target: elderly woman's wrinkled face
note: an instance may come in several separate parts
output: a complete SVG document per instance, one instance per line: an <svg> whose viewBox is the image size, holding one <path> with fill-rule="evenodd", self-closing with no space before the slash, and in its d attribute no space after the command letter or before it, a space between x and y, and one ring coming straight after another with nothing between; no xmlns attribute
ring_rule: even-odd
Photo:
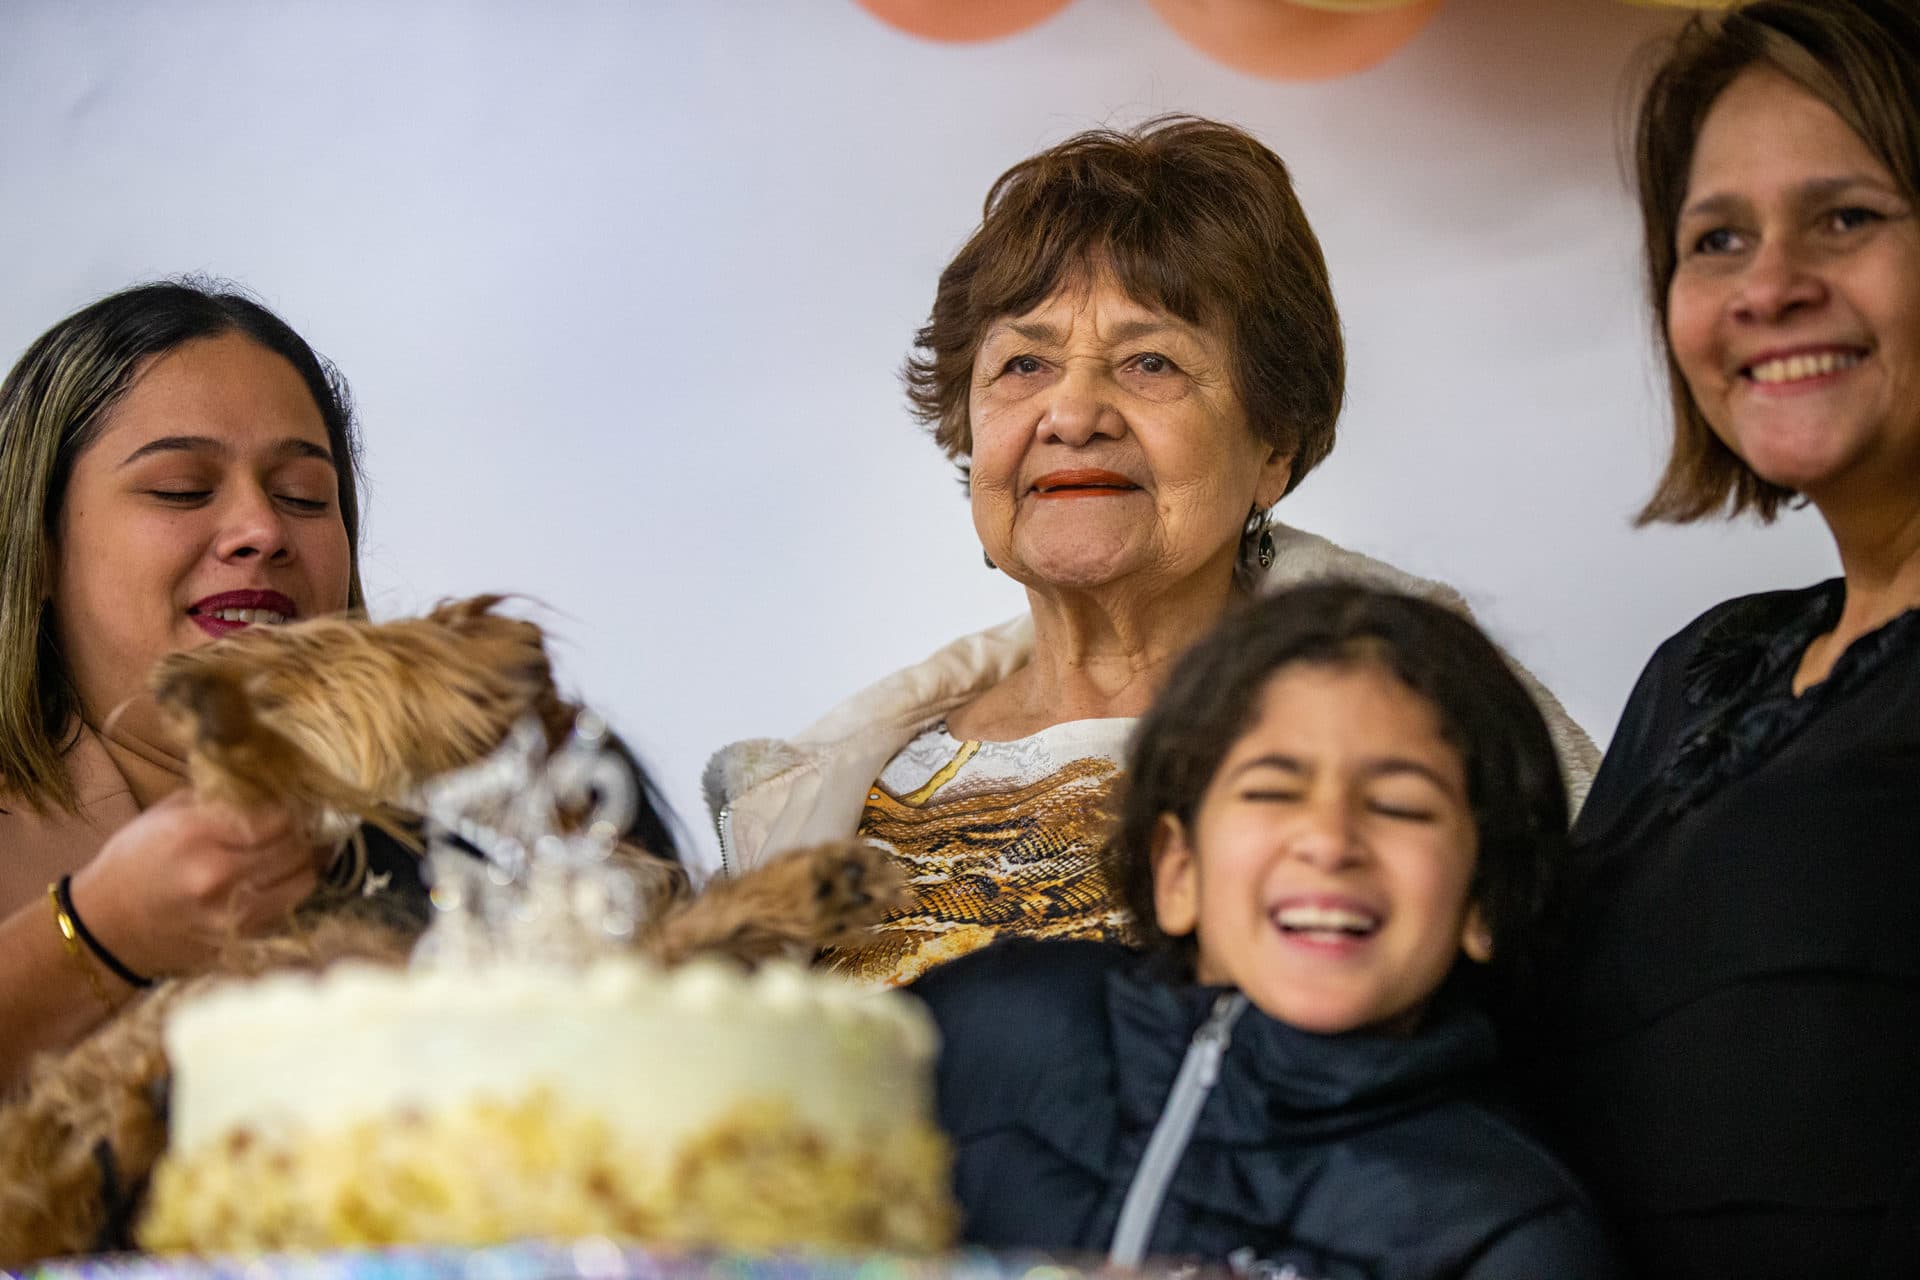
<svg viewBox="0 0 1920 1280"><path fill-rule="evenodd" d="M1069 284L1025 314L1004 316L990 326L976 355L971 396L971 498L976 529L989 558L1023 584L1036 589L1092 590L1123 583L1160 591L1213 576L1224 585L1229 579L1249 508L1272 505L1286 489L1290 458L1254 435L1232 382L1228 345L1218 334L1137 302L1107 273Z"/></svg>
<svg viewBox="0 0 1920 1280"><path fill-rule="evenodd" d="M1894 177L1832 108L1776 71L1757 69L1742 74L1719 97L1699 134L1677 234L1678 264L1670 286L1668 328L1673 354L1702 413L1721 440L1762 478L1814 497L1875 490L1909 494L1920 471L1920 220Z"/></svg>

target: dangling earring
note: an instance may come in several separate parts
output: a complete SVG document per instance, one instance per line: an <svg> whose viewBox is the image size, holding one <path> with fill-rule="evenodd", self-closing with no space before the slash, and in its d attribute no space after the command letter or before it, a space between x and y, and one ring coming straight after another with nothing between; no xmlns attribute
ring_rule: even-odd
<svg viewBox="0 0 1920 1280"><path fill-rule="evenodd" d="M988 553L983 549L982 556L986 568L991 571L997 570L997 566Z"/></svg>
<svg viewBox="0 0 1920 1280"><path fill-rule="evenodd" d="M1262 570L1270 569L1276 558L1276 550L1270 526L1270 509L1263 509L1256 505L1251 508L1243 528L1242 543L1242 557L1254 560Z"/></svg>

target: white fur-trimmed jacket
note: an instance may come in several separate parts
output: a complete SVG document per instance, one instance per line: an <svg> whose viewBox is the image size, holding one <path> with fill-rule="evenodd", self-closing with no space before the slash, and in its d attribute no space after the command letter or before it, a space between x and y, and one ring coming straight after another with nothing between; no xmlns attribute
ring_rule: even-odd
<svg viewBox="0 0 1920 1280"><path fill-rule="evenodd" d="M748 739L715 752L704 772L703 787L720 842L721 874L735 874L784 851L853 835L872 784L892 757L913 738L1015 671L1028 660L1032 646L1032 618L1023 616L952 642L918 664L892 674L856 694L790 739ZM1265 592L1320 578L1342 578L1422 597L1468 614L1467 602L1451 587L1413 575L1314 535L1276 523L1271 526L1277 554L1260 587ZM1597 747L1548 690L1509 655L1510 664L1534 698L1547 722L1575 809L1584 798L1600 759Z"/></svg>

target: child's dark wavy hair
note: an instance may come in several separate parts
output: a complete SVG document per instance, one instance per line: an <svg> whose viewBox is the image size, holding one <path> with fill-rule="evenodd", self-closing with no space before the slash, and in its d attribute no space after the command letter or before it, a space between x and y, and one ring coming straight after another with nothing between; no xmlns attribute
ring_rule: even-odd
<svg viewBox="0 0 1920 1280"><path fill-rule="evenodd" d="M1155 918L1152 842L1161 814L1173 814L1191 830L1206 791L1230 749L1252 725L1267 680L1297 662L1344 668L1371 663L1391 673L1435 708L1444 738L1461 753L1478 837L1478 856L1469 892L1492 936L1494 959L1485 969L1487 1002L1507 1006L1531 994L1557 872L1566 862L1568 811L1565 789L1547 727L1538 709L1497 648L1472 622L1449 608L1407 596L1346 583L1321 583L1266 597L1236 612L1180 661L1167 685L1134 733L1117 828L1109 852L1114 880L1136 921L1137 939L1152 949L1192 951L1193 939L1164 935Z"/></svg>

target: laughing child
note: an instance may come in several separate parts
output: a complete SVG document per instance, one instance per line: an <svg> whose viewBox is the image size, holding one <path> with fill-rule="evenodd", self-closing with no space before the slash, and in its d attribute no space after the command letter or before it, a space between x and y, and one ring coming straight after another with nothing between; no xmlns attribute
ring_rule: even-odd
<svg viewBox="0 0 1920 1280"><path fill-rule="evenodd" d="M1492 644L1467 620L1440 606L1360 587L1324 583L1251 603L1184 658L1135 734L1111 857L1144 947L1070 941L1007 941L943 967L914 986L942 1026L939 1113L954 1142L965 1238L988 1247L1106 1252L1124 1266L1149 1256L1196 1258L1274 1280L1421 1278L1594 1280L1617 1275L1607 1237L1569 1173L1488 1094L1496 1044L1488 1011L1526 986L1568 820L1564 790L1543 720Z"/></svg>

